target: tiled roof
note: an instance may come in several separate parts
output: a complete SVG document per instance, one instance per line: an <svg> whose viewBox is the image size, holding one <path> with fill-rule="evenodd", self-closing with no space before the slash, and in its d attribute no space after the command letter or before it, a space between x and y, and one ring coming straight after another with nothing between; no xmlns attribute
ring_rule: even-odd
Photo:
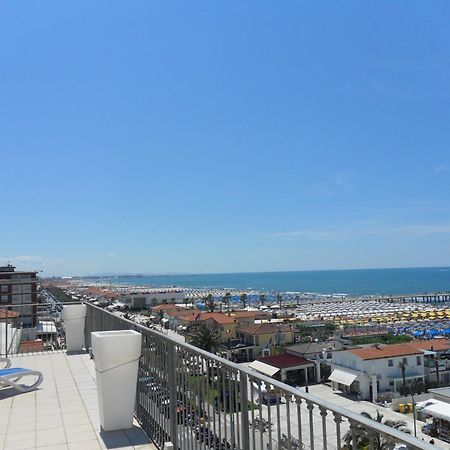
<svg viewBox="0 0 450 450"><path fill-rule="evenodd" d="M21 315L19 312L8 310L6 311L2 309L0 309L0 319L11 318L16 318L20 316Z"/></svg>
<svg viewBox="0 0 450 450"><path fill-rule="evenodd" d="M423 350L433 351L441 351L450 349L450 340L446 339L435 339L431 340L418 340L406 343L389 345L368 348L364 348L351 350L352 353L364 360L378 359L385 358L421 354Z"/></svg>
<svg viewBox="0 0 450 450"><path fill-rule="evenodd" d="M220 324L231 324L235 323L235 322L234 318L222 313L217 313L214 312L210 313L202 313L200 319L201 321L211 319L215 321Z"/></svg>
<svg viewBox="0 0 450 450"><path fill-rule="evenodd" d="M154 310L152 311L167 310L180 309L177 305L173 304L162 304L157 306L156 306L150 309Z"/></svg>
<svg viewBox="0 0 450 450"><path fill-rule="evenodd" d="M267 318L269 314L259 311L233 311L235 312L230 312L229 316L236 318L249 318L256 317Z"/></svg>
<svg viewBox="0 0 450 450"><path fill-rule="evenodd" d="M312 362L300 357L288 354L282 354L278 355L270 356L258 358L258 361L271 365L278 368L284 368L312 364Z"/></svg>
<svg viewBox="0 0 450 450"><path fill-rule="evenodd" d="M446 339L434 339L430 340L419 340L410 342L407 344L419 350L440 351L450 349L450 340Z"/></svg>
<svg viewBox="0 0 450 450"><path fill-rule="evenodd" d="M253 325L248 327L240 328L236 331L240 332L253 335L258 334L270 334L280 332L287 332L292 331L291 325L287 325L273 324L265 323L263 324L259 324Z"/></svg>
<svg viewBox="0 0 450 450"><path fill-rule="evenodd" d="M220 324L234 324L235 320L231 317L225 314L216 312L202 313L196 312L198 313L193 314L189 316L185 316L181 317L181 319L189 322L194 321L205 321L211 319Z"/></svg>
<svg viewBox="0 0 450 450"><path fill-rule="evenodd" d="M412 355L417 354L421 354L422 352L407 343L402 344L396 344L390 345L356 349L350 350L353 354L360 358L364 360L370 360L404 356Z"/></svg>

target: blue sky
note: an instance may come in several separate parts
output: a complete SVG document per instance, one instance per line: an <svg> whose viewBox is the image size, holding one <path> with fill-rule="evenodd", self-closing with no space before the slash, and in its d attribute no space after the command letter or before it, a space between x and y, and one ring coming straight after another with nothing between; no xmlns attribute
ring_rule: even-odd
<svg viewBox="0 0 450 450"><path fill-rule="evenodd" d="M90 1L0 2L0 166L2 193L0 261L10 260L22 268L44 269L44 274L85 274L101 272L223 272L344 268L434 266L450 264L450 43L448 2L302 2L159 2Z"/></svg>

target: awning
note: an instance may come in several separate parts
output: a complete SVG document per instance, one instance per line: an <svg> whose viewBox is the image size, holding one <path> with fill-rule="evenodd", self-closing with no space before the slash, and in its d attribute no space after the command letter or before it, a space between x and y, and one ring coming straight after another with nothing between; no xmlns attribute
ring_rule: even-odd
<svg viewBox="0 0 450 450"><path fill-rule="evenodd" d="M271 377L281 370L280 369L276 367L270 365L256 360L249 364L249 367L263 374Z"/></svg>
<svg viewBox="0 0 450 450"><path fill-rule="evenodd" d="M450 422L450 408L449 404L435 399L431 399L426 401L421 402L416 405L417 411L425 412L430 415Z"/></svg>
<svg viewBox="0 0 450 450"><path fill-rule="evenodd" d="M343 385L350 386L352 383L357 377L355 374L341 370L342 369L334 369L329 378L327 378L331 381L333 381Z"/></svg>

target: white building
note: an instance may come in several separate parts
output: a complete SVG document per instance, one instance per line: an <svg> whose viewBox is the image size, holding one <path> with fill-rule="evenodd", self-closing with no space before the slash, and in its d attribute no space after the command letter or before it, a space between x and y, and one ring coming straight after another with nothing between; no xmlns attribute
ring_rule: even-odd
<svg viewBox="0 0 450 450"><path fill-rule="evenodd" d="M143 291L133 291L122 295L116 300L135 309L148 308L164 303L182 303L185 299L185 291L177 288L160 288L156 289L150 289Z"/></svg>
<svg viewBox="0 0 450 450"><path fill-rule="evenodd" d="M388 391L398 392L403 383L401 363L405 365L405 383L425 383L424 354L423 350L417 349L412 345L406 344L380 345L372 347L333 352L332 361L332 372L329 378L335 388L343 389L357 395L362 399L371 400L375 402L378 398L378 394Z"/></svg>

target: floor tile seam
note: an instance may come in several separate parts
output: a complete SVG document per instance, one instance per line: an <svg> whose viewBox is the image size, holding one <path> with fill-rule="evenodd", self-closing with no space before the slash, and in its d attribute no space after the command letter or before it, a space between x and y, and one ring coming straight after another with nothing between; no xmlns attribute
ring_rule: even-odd
<svg viewBox="0 0 450 450"><path fill-rule="evenodd" d="M86 402L82 391L81 391L74 373L74 370L72 366L72 361L69 361L69 360L66 353L65 358L68 366L70 371L71 371L72 377L75 383L76 388L80 398L83 404L84 411L89 420L89 423L96 437L97 442L101 447L101 443L94 427L91 421L91 418L89 412L87 408ZM81 359L83 363L80 367L85 367L85 370L88 370L85 363L84 362L83 358L78 357L77 355L77 359ZM64 430L65 428L64 422L63 420Z"/></svg>
<svg viewBox="0 0 450 450"><path fill-rule="evenodd" d="M57 386L57 379L55 375L55 363L52 358L49 358L50 360L51 369L53 378L55 383L56 393L57 399L58 397L58 402L61 418L62 419L62 414L61 403L59 393ZM66 431L64 427L64 421L62 420L65 440L67 446L67 440ZM36 437L36 447L37 445L37 436ZM37 434L37 430L36 433Z"/></svg>
<svg viewBox="0 0 450 450"><path fill-rule="evenodd" d="M96 385L96 381L95 376L93 376L89 367L88 366L88 361L87 359L80 356L81 361L84 368L87 372ZM102 447L102 444L104 444L103 440L99 440L101 439L100 431L96 436L100 446ZM124 432L123 433L130 446L134 448L130 439L127 434ZM85 408L87 408L86 403L84 397L84 395L80 392ZM89 411L87 411L88 416L92 421L91 416Z"/></svg>

